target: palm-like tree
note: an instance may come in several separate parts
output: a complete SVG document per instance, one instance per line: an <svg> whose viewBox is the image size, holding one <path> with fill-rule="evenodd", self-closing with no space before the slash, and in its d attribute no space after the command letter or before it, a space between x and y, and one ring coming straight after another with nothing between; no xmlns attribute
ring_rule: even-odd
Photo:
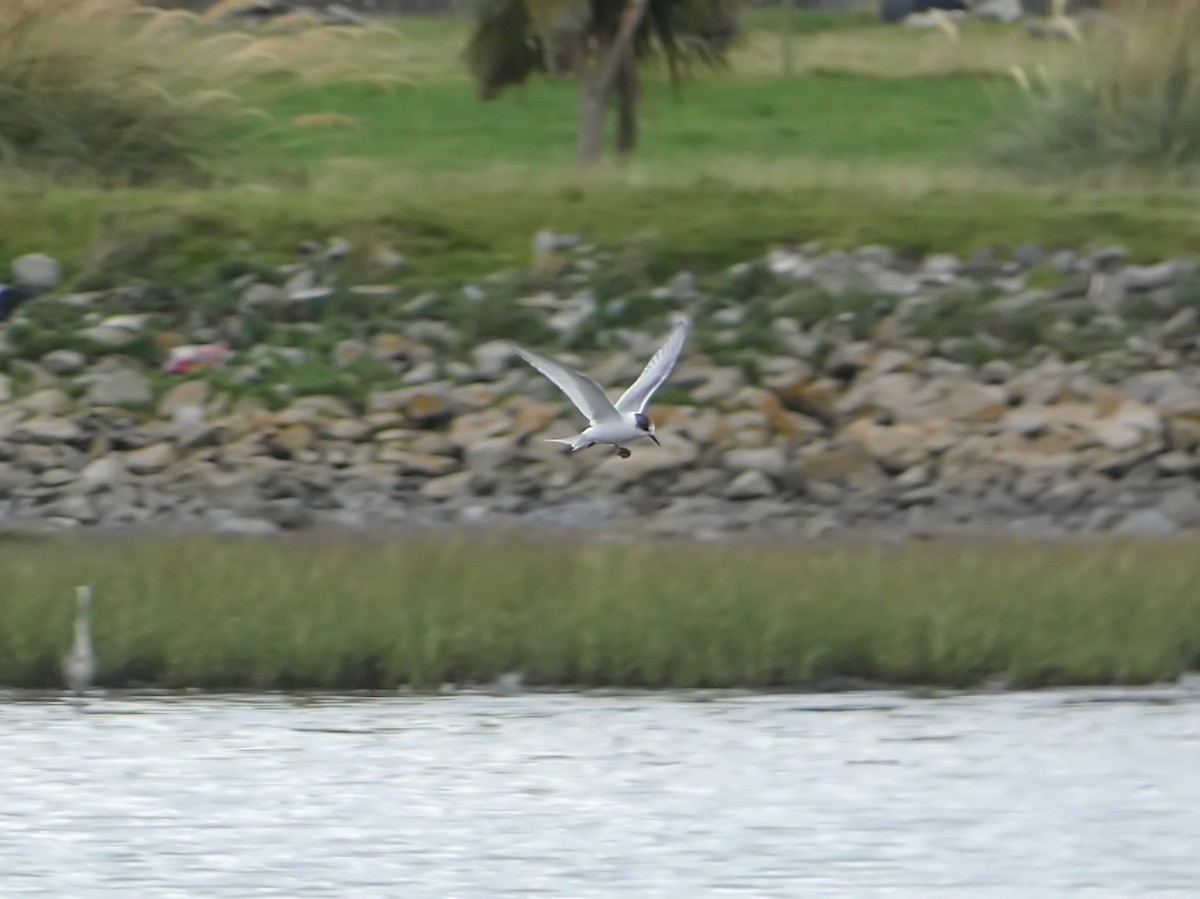
<svg viewBox="0 0 1200 899"><path fill-rule="evenodd" d="M618 112L617 149L622 156L631 153L637 145L638 59L655 54L664 57L674 79L689 62L719 63L737 31L739 0L482 0L474 33L466 50L466 59L482 100L492 99L507 87L523 83L535 73L567 68L577 74L580 84L579 162L585 169L602 159L605 112L614 102Z"/></svg>

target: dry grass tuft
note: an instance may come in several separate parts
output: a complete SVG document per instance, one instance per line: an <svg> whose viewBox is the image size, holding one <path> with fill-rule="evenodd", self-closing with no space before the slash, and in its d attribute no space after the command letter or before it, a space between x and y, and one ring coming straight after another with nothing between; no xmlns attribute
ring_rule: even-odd
<svg viewBox="0 0 1200 899"><path fill-rule="evenodd" d="M999 158L1028 169L1060 173L1082 168L1166 172L1175 175L1200 163L1200 0L1112 0L1108 17L1096 30L1086 54L1075 59L1072 65L1051 70L1030 90L1030 103L997 148Z"/></svg>
<svg viewBox="0 0 1200 899"><path fill-rule="evenodd" d="M9 0L0 6L0 159L8 165L63 180L106 185L144 183L165 178L193 179L202 173L203 137L235 117L255 111L256 100L269 97L271 85L356 80L387 84L403 79L378 75L378 61L395 34L385 29L312 28L286 33L250 33L215 26L214 12L199 16L185 11L148 9L133 0ZM354 49L370 43L371 53L359 53Z"/></svg>

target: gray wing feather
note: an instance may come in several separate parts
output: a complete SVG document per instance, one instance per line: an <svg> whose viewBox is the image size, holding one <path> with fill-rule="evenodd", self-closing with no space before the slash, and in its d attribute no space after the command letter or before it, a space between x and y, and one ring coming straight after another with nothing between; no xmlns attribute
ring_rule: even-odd
<svg viewBox="0 0 1200 899"><path fill-rule="evenodd" d="M601 386L585 374L520 347L514 347L515 351L528 363L556 385L592 424L615 417L617 411Z"/></svg>
<svg viewBox="0 0 1200 899"><path fill-rule="evenodd" d="M616 403L616 408L620 413L643 412L653 395L668 378L682 352L690 331L691 319L686 317L679 320L664 343L647 364L638 378L621 396Z"/></svg>

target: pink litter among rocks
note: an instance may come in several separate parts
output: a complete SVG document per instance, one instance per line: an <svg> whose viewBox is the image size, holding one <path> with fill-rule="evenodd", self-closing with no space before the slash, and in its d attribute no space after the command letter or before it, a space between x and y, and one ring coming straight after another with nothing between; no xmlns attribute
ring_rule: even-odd
<svg viewBox="0 0 1200 899"><path fill-rule="evenodd" d="M168 374L186 374L199 370L222 366L231 354L231 350L222 343L198 345L184 345L171 348L169 355L163 367Z"/></svg>

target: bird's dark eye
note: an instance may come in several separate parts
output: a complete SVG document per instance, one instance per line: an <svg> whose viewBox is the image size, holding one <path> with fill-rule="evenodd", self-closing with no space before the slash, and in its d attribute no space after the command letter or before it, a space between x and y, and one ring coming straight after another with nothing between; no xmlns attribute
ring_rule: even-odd
<svg viewBox="0 0 1200 899"><path fill-rule="evenodd" d="M650 422L648 417L643 413L635 413L635 423L637 428L644 431L648 431L650 427Z"/></svg>

